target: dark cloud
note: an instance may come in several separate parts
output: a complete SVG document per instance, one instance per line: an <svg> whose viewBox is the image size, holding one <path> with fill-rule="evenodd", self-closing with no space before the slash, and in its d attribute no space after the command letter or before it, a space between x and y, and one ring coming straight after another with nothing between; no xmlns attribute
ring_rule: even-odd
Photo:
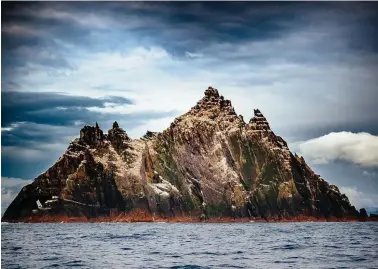
<svg viewBox="0 0 378 269"><path fill-rule="evenodd" d="M124 97L114 96L109 96L102 98L94 98L82 96L73 96L56 93L36 92L2 92L2 127L6 127L15 122L33 122L41 124L58 125L71 125L76 121L81 121L86 122L96 117L100 120L104 117L101 113L94 113L88 110L89 107L98 107L103 108L107 102L114 105L129 105L133 103L130 99Z"/></svg>
<svg viewBox="0 0 378 269"><path fill-rule="evenodd" d="M72 96L55 93L23 92L2 92L2 126L4 129L2 132L2 146L20 146L36 142L53 143L65 136L77 133L80 126L87 124L94 125L95 121L99 123L105 128L110 128L112 121L116 120L122 122L126 122L124 128L132 128L142 124L149 119L155 119L175 115L177 111L159 112L138 112L130 114L108 113L88 110L92 107L104 108L106 103L113 105L129 105L133 103L130 99L124 97L114 96L108 96L101 98L93 98L81 96Z"/></svg>
<svg viewBox="0 0 378 269"><path fill-rule="evenodd" d="M104 114L86 111L87 119L79 123L65 126L42 124L26 122L11 125L10 129L2 130L2 145L1 160L2 176L26 178L34 178L52 165L64 151L72 139L79 137L79 131L85 124L94 125L97 121L104 133L110 128L115 120L127 131L143 124L149 120L177 116L178 111L158 112L151 111L120 115L121 114L109 113ZM81 119L80 115L76 115L76 119ZM51 117L48 122L54 123Z"/></svg>
<svg viewBox="0 0 378 269"><path fill-rule="evenodd" d="M319 3L303 2L160 2L2 2L2 126L7 128L2 133L2 176L33 178L51 165L65 149L71 139L78 136L81 125L99 123L104 130L110 128L112 121L117 120L125 130L144 124L148 120L178 115L177 111L161 112L150 111L136 114L103 113L91 111L90 107L104 108L106 103L117 105L131 105L133 101L124 97L91 98L86 96L73 96L60 93L41 93L35 91L49 88L53 84L38 80L41 73L46 74L53 80L62 74L77 71L76 63L97 52L126 53L128 49L140 46L147 48L153 46L161 47L175 60L185 60L188 68L160 69L169 73L188 77L191 72L202 70L226 78L228 85L250 89L256 86L257 90L251 96L251 103L263 91L271 96L259 104L270 120L274 130L290 142L318 137L333 131L369 132L378 135L376 111L377 85L376 73L378 45L378 3L356 2L323 2ZM360 170L351 168L346 179L342 177L345 164L319 171L331 182L352 187L358 184L353 180L361 174ZM104 78L104 84L98 86L88 85L93 91L126 91L120 83L114 87ZM290 80L289 86L283 94L273 90L268 92L257 87L283 85ZM372 180L361 190L378 189ZM297 123L302 114L307 116L309 123ZM327 81L328 87L307 83ZM281 65L285 66L279 72L273 68ZM274 99L274 95L289 97ZM327 70L335 66L344 68ZM303 77L301 84L294 83ZM187 57L191 55L204 55L199 57ZM331 87L333 94L327 95ZM294 64L299 67L291 69Z"/></svg>
<svg viewBox="0 0 378 269"><path fill-rule="evenodd" d="M138 126L151 119L157 119L178 114L174 111L162 112L147 111L130 114L108 113L88 110L92 107L104 108L105 104L116 105L130 105L134 103L129 98L116 96L108 96L101 98L93 98L82 96L73 96L56 93L24 92L2 92L2 176L26 177L33 178L50 166L52 161L60 156L73 138L78 137L80 128L85 124L94 125L97 121L105 132L111 125L113 121L117 120L125 130Z"/></svg>
<svg viewBox="0 0 378 269"><path fill-rule="evenodd" d="M3 3L3 25L2 34L5 40L3 45L4 50L8 51L22 45L39 46L50 42L51 47L54 48L53 36L72 44L89 46L93 49L114 46L114 41L124 42L130 32L137 39L159 44L183 54L189 49L198 49L206 47L210 43L230 43L277 38L289 32L294 32L298 27L309 24L307 17L322 16L327 20L338 20L340 16L346 24L358 21L363 30L370 35L364 35L364 39L353 39L354 47L357 40L371 42L360 42L359 46L366 46L377 41L374 37L377 12L371 12L378 6L373 3L356 3L352 4L338 3L300 3L212 2L164 3L109 3L105 2L97 3L82 2L78 3ZM17 36L17 31L6 31L13 26L24 27L23 34ZM96 42L97 34L101 34L105 30L109 39ZM369 15L362 17L355 14ZM357 35L362 31L355 31Z"/></svg>
<svg viewBox="0 0 378 269"><path fill-rule="evenodd" d="M129 43L161 46L176 57L185 57L187 51L192 52L203 50L227 61L246 61L266 63L272 56L269 50L258 55L236 54L205 50L215 44L236 44L268 40L279 40L284 36L297 33L299 28L305 31L316 24L323 28L317 34L324 34L328 28L337 28L337 32L325 36L320 43L315 43L306 48L306 53L300 53L287 47L274 47L282 53L280 58L288 58L296 62L311 62L323 60L345 61L345 54L337 53L340 49L334 35L342 35L342 48L360 52L369 51L377 51L378 44L377 31L378 3L297 3L287 2L275 3L253 2L194 2L166 3L142 2L138 3L128 2L121 3L107 2L54 3L50 2L8 2L2 4L2 70L6 81L13 80L21 75L18 69L16 73L14 68L35 64L54 69L76 69L69 57L80 56L78 48L94 51L115 50L122 51ZM62 42L71 46L61 46ZM296 40L297 44L303 40Z"/></svg>
<svg viewBox="0 0 378 269"><path fill-rule="evenodd" d="M62 138L77 135L81 126L55 126L33 123L28 123L24 122L13 125L15 126L6 131L2 131L2 146L10 146L25 147L29 148L34 145L34 146L39 143L44 143L48 144L62 142Z"/></svg>

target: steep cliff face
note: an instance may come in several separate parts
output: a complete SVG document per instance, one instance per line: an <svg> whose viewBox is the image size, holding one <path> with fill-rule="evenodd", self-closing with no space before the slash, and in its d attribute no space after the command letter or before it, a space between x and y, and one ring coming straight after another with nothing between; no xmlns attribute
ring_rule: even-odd
<svg viewBox="0 0 378 269"><path fill-rule="evenodd" d="M187 113L175 119L169 128L160 133L147 132L141 139L131 139L116 121L106 135L98 126L85 126L80 132L80 138L73 140L66 151L52 167L35 179L33 183L24 187L5 213L2 220L15 221L30 217L62 215L92 218L102 216L125 214L136 209L142 210L153 216L170 217L178 217L182 216L203 219L214 217L243 217L281 220L297 217L335 218L358 218L359 214L335 185L331 185L312 171L303 158L291 153L285 141L272 131L266 119L258 109L254 110L254 117L247 123L235 113L230 101L221 96L216 89L209 87L205 92L205 96Z"/></svg>

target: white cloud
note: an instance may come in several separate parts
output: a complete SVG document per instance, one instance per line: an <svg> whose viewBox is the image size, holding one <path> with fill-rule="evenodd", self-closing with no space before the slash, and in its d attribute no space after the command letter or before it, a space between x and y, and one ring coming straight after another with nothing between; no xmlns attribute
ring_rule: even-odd
<svg viewBox="0 0 378 269"><path fill-rule="evenodd" d="M11 123L9 127L3 127L1 128L1 132L8 132L14 130L14 129L19 127L23 124L25 124L25 122L14 122L16 123Z"/></svg>
<svg viewBox="0 0 378 269"><path fill-rule="evenodd" d="M309 159L313 162L319 164L326 164L336 160L344 161L367 167L378 167L378 137L365 132L357 133L347 132L343 132L333 132L323 136L299 143L298 147L300 154Z"/></svg>
<svg viewBox="0 0 378 269"><path fill-rule="evenodd" d="M164 118L149 120L142 125L140 125L127 131L128 135L132 137L141 137L141 135L143 135L148 131L156 132L157 131L162 131L163 129L168 128L173 121L175 117L166 117Z"/></svg>
<svg viewBox="0 0 378 269"><path fill-rule="evenodd" d="M27 180L18 178L6 177L2 177L1 180L1 188L8 188L19 187L21 188L27 184L31 183L31 180Z"/></svg>
<svg viewBox="0 0 378 269"><path fill-rule="evenodd" d="M364 170L362 173L364 176L371 177L375 177L377 174L374 172L372 172Z"/></svg>
<svg viewBox="0 0 378 269"><path fill-rule="evenodd" d="M190 58L199 58L203 57L203 54L199 53L192 53L187 51L186 53L185 51L185 55Z"/></svg>
<svg viewBox="0 0 378 269"><path fill-rule="evenodd" d="M22 188L23 187L28 184L32 182L31 180L26 180L18 178L2 177L1 180L1 213L3 214L9 205L14 199Z"/></svg>
<svg viewBox="0 0 378 269"><path fill-rule="evenodd" d="M365 192L358 191L357 188L353 187L340 187L340 192L346 195L348 198L351 204L355 206L357 210L358 209L363 208L374 207L378 205L378 195L374 194L368 194Z"/></svg>

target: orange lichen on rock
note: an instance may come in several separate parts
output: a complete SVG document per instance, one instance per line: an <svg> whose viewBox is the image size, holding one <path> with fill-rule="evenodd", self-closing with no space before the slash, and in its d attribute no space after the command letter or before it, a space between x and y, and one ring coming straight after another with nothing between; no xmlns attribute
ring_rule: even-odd
<svg viewBox="0 0 378 269"><path fill-rule="evenodd" d="M123 213L117 216L109 217L97 217L93 218L60 216L61 215L51 216L34 216L23 219L19 222L32 223L53 223L57 222L64 223L117 223L152 222L179 223L254 223L252 222L261 223L271 223L306 222L356 222L360 220L357 218L337 218L333 217L327 218L316 218L312 216L298 216L291 218L272 218L268 219L258 218L238 218L226 217L210 218L202 220L200 218L187 216L167 217L155 217L146 211L137 209L127 214ZM365 221L378 221L378 218L369 218Z"/></svg>

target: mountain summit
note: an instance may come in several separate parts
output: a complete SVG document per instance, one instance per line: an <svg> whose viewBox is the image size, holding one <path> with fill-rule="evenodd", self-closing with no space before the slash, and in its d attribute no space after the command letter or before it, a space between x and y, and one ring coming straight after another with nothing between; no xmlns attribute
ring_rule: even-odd
<svg viewBox="0 0 378 269"><path fill-rule="evenodd" d="M231 102L218 93L217 89L209 87L200 101L186 113L175 119L169 128L160 133L148 132L140 139L131 139L116 121L106 135L98 126L84 126L80 131L80 137L72 141L65 152L54 165L28 185L23 188L4 214L3 221L39 221L78 217L83 219L112 218L120 219L139 212L135 220L144 220L148 218L187 218L204 220L214 218L237 218L274 220L323 219L358 219L360 215L337 186L329 184L311 170L303 158L291 153L286 142L272 131L266 119L258 109L254 110L254 116L246 123L241 115L236 114Z"/></svg>

